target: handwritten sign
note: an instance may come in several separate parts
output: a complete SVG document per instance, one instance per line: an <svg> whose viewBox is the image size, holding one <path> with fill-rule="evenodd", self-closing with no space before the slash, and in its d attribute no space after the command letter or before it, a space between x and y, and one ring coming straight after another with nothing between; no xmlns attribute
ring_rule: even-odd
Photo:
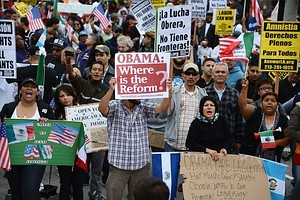
<svg viewBox="0 0 300 200"><path fill-rule="evenodd" d="M246 200L259 199L270 199L269 187L263 164L261 159L255 157L243 155L229 155L220 157L219 161L213 161L210 156L211 155L193 152L181 153L180 172L186 178L183 185L184 199L210 199L219 200L230 199L235 200L242 199Z"/></svg>
<svg viewBox="0 0 300 200"><path fill-rule="evenodd" d="M115 90L115 99L138 99L161 98L168 98L168 89L166 83L169 76L169 68L170 54L166 53L118 53L115 57L115 72L117 80L117 86Z"/></svg>
<svg viewBox="0 0 300 200"><path fill-rule="evenodd" d="M0 53L0 77L5 78L16 78L16 55L15 34L15 25L13 20L2 20L1 18L0 23L0 44L1 48Z"/></svg>
<svg viewBox="0 0 300 200"><path fill-rule="evenodd" d="M157 52L167 52L171 53L171 58L181 57L185 57L189 56L190 45L191 35L191 25L192 5L183 5L179 6L175 6L159 8L158 10L157 29L157 33L156 48Z"/></svg>
<svg viewBox="0 0 300 200"><path fill-rule="evenodd" d="M164 141L164 133L159 131L156 131L152 129L148 129L148 133L149 145L155 147L159 148L164 149L165 142Z"/></svg>
<svg viewBox="0 0 300 200"><path fill-rule="evenodd" d="M92 5L87 5L79 3L75 2L77 3L58 3L58 10L59 12L70 13L76 13L80 16L82 16L84 14L91 14L93 10L94 9Z"/></svg>
<svg viewBox="0 0 300 200"><path fill-rule="evenodd" d="M107 122L107 119L104 117L102 115L98 110L98 103L95 103L91 104L86 104L78 106L74 106L66 107L65 109L66 115L66 119L70 121L75 121L82 122L83 124L85 135L85 139L86 151L87 153L94 152L101 150L107 150L108 148Z"/></svg>
<svg viewBox="0 0 300 200"><path fill-rule="evenodd" d="M189 4L192 5L192 18L198 18L205 19L206 15L207 4L207 0L189 0Z"/></svg>

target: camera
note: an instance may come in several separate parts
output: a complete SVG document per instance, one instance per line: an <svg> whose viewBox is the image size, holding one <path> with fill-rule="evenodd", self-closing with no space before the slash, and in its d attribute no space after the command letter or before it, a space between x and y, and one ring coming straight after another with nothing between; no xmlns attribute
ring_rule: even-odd
<svg viewBox="0 0 300 200"><path fill-rule="evenodd" d="M70 51L65 51L65 56L75 57L74 56L74 52Z"/></svg>

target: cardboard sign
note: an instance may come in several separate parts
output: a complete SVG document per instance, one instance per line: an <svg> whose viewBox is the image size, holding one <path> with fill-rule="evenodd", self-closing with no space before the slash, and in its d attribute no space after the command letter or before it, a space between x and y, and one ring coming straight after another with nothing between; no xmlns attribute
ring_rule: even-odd
<svg viewBox="0 0 300 200"><path fill-rule="evenodd" d="M27 13L28 12L30 11L30 7L26 4L24 2L20 2L16 4L11 8L21 17L25 17Z"/></svg>
<svg viewBox="0 0 300 200"><path fill-rule="evenodd" d="M85 136L85 140L86 150L87 153L94 152L101 150L107 150L108 148L108 144L107 123L107 119L104 117L102 115L98 110L99 103L94 103L92 104L86 104L78 106L74 106L66 107L65 109L66 115L66 119L70 121L75 121L82 122L83 124Z"/></svg>
<svg viewBox="0 0 300 200"><path fill-rule="evenodd" d="M267 179L262 161L261 159L255 157L243 155L230 155L224 156L220 155L219 161L213 161L210 156L211 155L193 152L181 153L180 172L185 178L183 186L183 191L184 199L212 199L216 200L233 199L243 199L247 200L258 199L270 199L269 185Z"/></svg>
<svg viewBox="0 0 300 200"><path fill-rule="evenodd" d="M300 43L300 22L294 22L290 21L286 22L282 22L264 21L262 25L262 34L260 51L260 55L259 70L262 71L285 72L297 72L298 70L299 57Z"/></svg>
<svg viewBox="0 0 300 200"><path fill-rule="evenodd" d="M77 147L80 137L84 137L82 124L78 122L69 122L65 121L49 120L46 122L40 122L36 120L10 119L5 119L6 130L8 137L9 150L11 162L12 165L30 165L34 164L43 165L60 165L73 166L74 164Z"/></svg>
<svg viewBox="0 0 300 200"><path fill-rule="evenodd" d="M181 57L185 57L189 56L190 45L191 35L191 17L192 5L182 5L180 6L164 7L158 9L157 30L156 48L157 52L166 52L171 53L171 57L174 58Z"/></svg>
<svg viewBox="0 0 300 200"><path fill-rule="evenodd" d="M115 57L115 73L117 80L115 91L115 99L139 99L162 98L168 98L168 89L166 83L169 76L169 68L170 54L166 53L118 53Z"/></svg>
<svg viewBox="0 0 300 200"><path fill-rule="evenodd" d="M145 32L150 31L155 29L155 18L156 12L153 6L150 1L151 0L144 0L146 1L141 1L131 7L131 11L136 18L138 22L140 28L142 32Z"/></svg>
<svg viewBox="0 0 300 200"><path fill-rule="evenodd" d="M15 34L15 22L12 20L2 20L1 18L0 23L0 47L1 45L0 54L0 77L3 78L16 78L16 55Z"/></svg>
<svg viewBox="0 0 300 200"><path fill-rule="evenodd" d="M225 0L210 0L209 3L210 1L209 6L209 10L217 9L222 8L226 8L227 4L227 1Z"/></svg>
<svg viewBox="0 0 300 200"><path fill-rule="evenodd" d="M192 18L198 18L205 19L206 17L207 1L208 0L189 0L189 4L192 5Z"/></svg>
<svg viewBox="0 0 300 200"><path fill-rule="evenodd" d="M156 131L152 129L148 129L148 135L149 145L155 147L159 148L164 149L165 142L164 141L164 133L159 131Z"/></svg>
<svg viewBox="0 0 300 200"><path fill-rule="evenodd" d="M84 14L91 14L93 10L94 9L92 5L87 5L79 3L58 3L58 10L59 12L70 13L76 13L80 16L82 16Z"/></svg>
<svg viewBox="0 0 300 200"><path fill-rule="evenodd" d="M216 21L215 30L215 34L231 35L233 30L233 27L235 23L235 9L217 9L216 12Z"/></svg>

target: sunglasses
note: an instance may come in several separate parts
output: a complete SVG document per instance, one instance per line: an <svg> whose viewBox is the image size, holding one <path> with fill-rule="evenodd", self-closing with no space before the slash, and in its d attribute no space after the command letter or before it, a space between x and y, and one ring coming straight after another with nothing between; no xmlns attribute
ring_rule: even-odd
<svg viewBox="0 0 300 200"><path fill-rule="evenodd" d="M185 71L184 74L188 76L192 75L193 76L197 76L198 74L198 72L193 72Z"/></svg>

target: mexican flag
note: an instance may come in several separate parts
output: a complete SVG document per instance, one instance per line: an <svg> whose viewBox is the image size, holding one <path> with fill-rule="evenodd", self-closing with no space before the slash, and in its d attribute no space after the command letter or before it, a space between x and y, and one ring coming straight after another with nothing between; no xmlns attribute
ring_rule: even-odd
<svg viewBox="0 0 300 200"><path fill-rule="evenodd" d="M247 33L242 33L238 38L230 37L232 36L225 38L220 38L220 51L219 56L221 61L223 61L227 59L245 61L243 62L247 62L249 61L248 57L249 58L253 50L254 42L254 32L245 32Z"/></svg>
<svg viewBox="0 0 300 200"><path fill-rule="evenodd" d="M259 132L260 136L260 138L262 146L263 149L272 148L276 148L276 145L274 135L272 130L267 131Z"/></svg>
<svg viewBox="0 0 300 200"><path fill-rule="evenodd" d="M78 148L78 158L75 164L79 167L83 169L83 170L87 172L88 171L87 164L87 157L85 147L85 138L84 134L83 127L81 127L79 135Z"/></svg>

